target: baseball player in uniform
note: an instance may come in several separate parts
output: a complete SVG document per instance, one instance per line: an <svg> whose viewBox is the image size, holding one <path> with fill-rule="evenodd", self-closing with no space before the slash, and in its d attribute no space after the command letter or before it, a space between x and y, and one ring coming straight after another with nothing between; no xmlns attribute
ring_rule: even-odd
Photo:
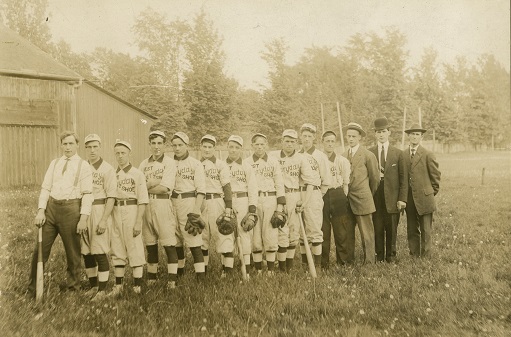
<svg viewBox="0 0 511 337"><path fill-rule="evenodd" d="M177 277L178 261L176 249L177 240L175 235L177 219L170 198L170 194L175 185L176 170L176 165L174 159L164 154L165 147L167 138L164 132L156 130L149 133L149 143L151 151L151 156L143 161L138 168L144 173L149 195L149 203L144 215L142 235L147 252L147 280L148 284L154 283L157 277L157 272L159 260L158 255L158 241L163 247L167 256L168 288L175 288Z"/></svg>
<svg viewBox="0 0 511 337"><path fill-rule="evenodd" d="M189 247L194 260L194 267L196 275L198 279L204 279L205 267L204 258L201 249L203 242L201 234L194 235L189 233L185 228L188 220L189 214L200 214L201 206L203 202L205 193L205 178L204 167L200 161L190 156L188 150L189 138L184 132L178 132L173 135L171 142L174 151L177 170L175 186L171 196L172 203L176 212L177 218L177 231L176 229L177 242L176 249L178 257L178 275L184 275L185 260L184 247L185 244Z"/></svg>
<svg viewBox="0 0 511 337"><path fill-rule="evenodd" d="M43 264L46 264L50 254L51 248L58 234L64 245L67 262L67 283L62 285L61 290L80 290L80 270L81 266L80 245L80 235L87 230L87 221L90 214L93 200L92 189L92 178L90 166L77 155L78 143L78 137L74 132L64 131L60 136L61 147L64 155L52 161L46 172L41 188L38 204L38 212L32 224L42 228L42 252ZM35 297L38 259L38 249L36 244L32 257L30 278L28 289L29 294Z"/></svg>
<svg viewBox="0 0 511 337"><path fill-rule="evenodd" d="M322 229L323 233L322 258L322 267L327 270L329 266L331 235L333 231L337 264L342 265L353 262L354 257L347 245L351 237L352 229L350 215L348 212L348 198L347 200L349 180L351 170L349 161L344 157L336 154L334 151L336 143L336 134L332 131L327 131L322 135L323 147L324 151L329 160L329 166L332 180L332 184L323 197L324 202L323 213L323 224Z"/></svg>
<svg viewBox="0 0 511 337"><path fill-rule="evenodd" d="M86 155L92 173L93 183L93 192L94 200L92 204L91 214L88 220L88 230L81 237L81 252L84 258L85 270L91 286L91 290L86 294L92 297L93 301L99 300L105 297L105 289L109 278L110 264L107 255L110 251L110 234L112 230L112 219L111 215L117 193L117 182L114 168L100 157L101 141L100 137L96 134L90 134L84 139Z"/></svg>
<svg viewBox="0 0 511 337"><path fill-rule="evenodd" d="M228 156L226 162L230 170L232 195L232 206L237 215L238 227L238 234L241 240L242 250L239 254L242 254L248 275L250 271L250 256L252 249L253 229L246 231L241 227L242 218L248 213L256 213L258 202L258 186L253 168L246 161L242 159L243 138L236 135L231 135L228 139Z"/></svg>
<svg viewBox="0 0 511 337"><path fill-rule="evenodd" d="M321 265L323 234L322 230L323 210L324 201L322 197L331 185L331 175L329 171L329 161L325 154L321 151L315 148L314 143L316 135L316 127L310 123L306 123L301 126L300 133L303 148L300 152L307 156L312 168L319 176L319 181L313 185L313 194L303 208L303 212L305 227L307 234L307 238L312 244L311 250L316 265ZM307 263L305 248L302 244L300 248L302 257L302 263ZM302 190L308 188L303 185Z"/></svg>
<svg viewBox="0 0 511 337"><path fill-rule="evenodd" d="M312 167L306 157L296 151L298 137L298 133L292 129L285 129L282 135L282 151L274 151L270 154L277 158L281 167L285 190L286 202L286 209L288 216L288 220L287 225L279 229L279 246L277 256L280 271L288 271L292 268L295 254L295 248L299 241L300 235L300 224L297 213L295 212L296 204L300 201L305 208L312 195L314 183L319 187L319 183L316 178L320 177L312 171ZM301 192L300 185L300 181L302 186L310 186Z"/></svg>
<svg viewBox="0 0 511 337"><path fill-rule="evenodd" d="M254 169L258 186L258 203L257 212L259 220L254 228L252 250L253 248L253 261L258 274L262 273L262 267L263 251L264 249L268 271L268 275L274 275L276 253L278 249L278 229L273 227L270 222L272 216L275 211L283 212L286 202L284 185L280 165L276 159L269 156L266 152L268 144L266 135L257 132L252 138L253 155L246 159L247 163Z"/></svg>
<svg viewBox="0 0 511 337"><path fill-rule="evenodd" d="M110 294L112 296L119 294L122 290L126 264L131 265L134 282L133 287L134 293L140 293L141 289L143 273L143 267L146 262L145 258L143 241L141 233L142 229L142 219L147 205L149 201L145 176L140 170L132 166L130 162L131 144L126 141L117 140L114 146L114 151L118 166L116 171L117 179L117 197L114 206L113 216L114 226L111 243L111 252L112 262L116 279L116 283Z"/></svg>
<svg viewBox="0 0 511 337"><path fill-rule="evenodd" d="M229 168L225 162L215 157L214 153L217 141L215 137L211 135L206 135L201 138L201 161L203 165L205 174L206 193L202 207L202 217L206 224L206 226L202 233L203 242L202 249L206 271L209 260L209 249L211 241L216 241L216 252L222 254L221 262L223 267L222 277L231 272L234 264L234 257L233 253L234 247L234 234L225 235L219 232L216 223L217 218L225 211L230 211L232 208L232 195L230 181L230 172Z"/></svg>

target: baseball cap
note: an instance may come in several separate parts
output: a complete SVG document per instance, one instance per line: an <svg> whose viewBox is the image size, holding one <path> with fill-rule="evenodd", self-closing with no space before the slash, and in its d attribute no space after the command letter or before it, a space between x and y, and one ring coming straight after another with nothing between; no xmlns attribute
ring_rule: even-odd
<svg viewBox="0 0 511 337"><path fill-rule="evenodd" d="M173 135L172 140L177 138L181 139L187 146L189 143L189 137L183 132L177 132Z"/></svg>
<svg viewBox="0 0 511 337"><path fill-rule="evenodd" d="M155 135L160 136L163 138L166 138L166 136L164 132L159 130L154 130L149 133L149 136Z"/></svg>
<svg viewBox="0 0 511 337"><path fill-rule="evenodd" d="M283 131L282 136L283 137L289 137L294 139L298 139L298 135L296 131L292 129L287 129Z"/></svg>
<svg viewBox="0 0 511 337"><path fill-rule="evenodd" d="M132 149L131 144L129 142L118 139L117 139L114 145L114 148L119 145L125 146L127 148L131 151Z"/></svg>
<svg viewBox="0 0 511 337"><path fill-rule="evenodd" d="M235 142L239 144L241 146L243 146L243 138L237 135L232 135L228 138L228 142Z"/></svg>
<svg viewBox="0 0 511 337"><path fill-rule="evenodd" d="M316 127L313 125L309 123L305 123L301 126L300 130L301 132L305 130L312 131L310 132L316 133L317 131Z"/></svg>
<svg viewBox="0 0 511 337"><path fill-rule="evenodd" d="M334 135L332 136L337 137L336 133L330 130L328 130L324 132L322 136L322 140L323 139L329 135Z"/></svg>
<svg viewBox="0 0 511 337"><path fill-rule="evenodd" d="M251 139L252 144L253 143L255 138L258 137L262 137L266 139L267 139L267 136L261 133L257 133L253 135Z"/></svg>
<svg viewBox="0 0 511 337"><path fill-rule="evenodd" d="M84 144L85 144L92 141L99 141L97 142L101 143L101 138L96 134L90 134L85 137Z"/></svg>
<svg viewBox="0 0 511 337"><path fill-rule="evenodd" d="M202 144L203 141L209 141L213 143L213 145L216 145L217 142L215 137L211 135L207 134L205 135L201 138L200 143Z"/></svg>

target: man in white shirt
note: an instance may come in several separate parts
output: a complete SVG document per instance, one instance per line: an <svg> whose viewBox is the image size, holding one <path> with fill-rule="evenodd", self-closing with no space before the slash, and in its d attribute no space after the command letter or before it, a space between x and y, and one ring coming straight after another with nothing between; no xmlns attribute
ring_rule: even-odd
<svg viewBox="0 0 511 337"><path fill-rule="evenodd" d="M47 262L53 244L57 236L60 235L65 249L67 261L67 283L60 286L62 290L80 290L80 282L81 255L80 246L80 235L85 234L87 230L87 221L91 211L92 203L94 199L92 192L93 187L90 165L77 155L78 143L78 137L74 132L66 131L60 135L61 147L65 155L52 161L45 175L38 203L38 212L33 222L38 227L42 227L42 245L43 263ZM32 260L30 278L28 290L31 295L35 295L37 269L38 251L36 244Z"/></svg>

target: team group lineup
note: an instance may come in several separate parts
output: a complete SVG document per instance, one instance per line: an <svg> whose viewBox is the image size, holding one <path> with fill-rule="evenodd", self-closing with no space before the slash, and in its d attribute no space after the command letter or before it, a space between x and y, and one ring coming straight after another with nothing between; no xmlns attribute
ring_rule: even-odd
<svg viewBox="0 0 511 337"><path fill-rule="evenodd" d="M315 125L304 123L299 130L287 129L282 132L281 150L268 151L268 140L264 134L256 133L251 138L252 155L243 159L244 139L232 134L227 141L228 158L224 161L215 156L217 140L213 135L204 135L200 141L200 160L189 154L190 139L184 132L177 132L170 137L158 129L149 133L150 156L136 168L130 161L131 143L117 139L113 149L117 163L115 168L101 158L101 137L91 133L84 139L86 162L77 155L79 140L75 133L67 131L60 136L63 155L50 163L43 181L34 223L42 233L42 243L33 252L28 293L35 297L38 260L46 264L56 237L60 235L67 258L67 278L60 290L79 290L82 255L90 287L85 295L95 301L119 295L124 289L125 267L132 268L132 290L141 294L146 264L145 282L149 288L158 280L159 245L163 248L167 262L166 288L174 289L185 271L185 247L190 250L197 281L207 279L209 256L217 252L222 266L221 279L233 273L236 255L241 261L244 280L264 273L269 278L277 272L292 273L297 248L305 265L310 254L315 266L329 269L331 233L334 237L336 265L352 265L355 260L355 226L359 228L364 264L379 262L397 262L396 242L399 217L406 211L409 254L418 257L427 257L431 250L432 215L436 208L434 197L439 192L440 172L434 154L420 145L426 129L417 124L406 130L410 145L403 151L389 144L390 126L386 118L382 117L373 121L377 145L367 149L360 145L366 131L357 123L351 122L343 129L349 146L343 156L335 153L337 134L331 130L318 135ZM107 292L111 264L114 271L115 285ZM175 156L164 153L169 141ZM315 142L322 142L323 152L316 147Z"/></svg>

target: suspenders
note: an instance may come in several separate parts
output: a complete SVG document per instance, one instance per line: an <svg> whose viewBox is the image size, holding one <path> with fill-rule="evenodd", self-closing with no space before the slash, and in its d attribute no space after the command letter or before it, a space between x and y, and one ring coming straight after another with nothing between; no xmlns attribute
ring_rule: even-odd
<svg viewBox="0 0 511 337"><path fill-rule="evenodd" d="M84 160L80 159L74 181L73 188L70 193L71 195L76 188L78 184L79 178L81 171L82 164ZM53 183L55 172L56 167L59 161L60 161L60 157L56 159L54 166L52 177L52 181L50 189L53 187ZM70 196L69 194L68 196Z"/></svg>

